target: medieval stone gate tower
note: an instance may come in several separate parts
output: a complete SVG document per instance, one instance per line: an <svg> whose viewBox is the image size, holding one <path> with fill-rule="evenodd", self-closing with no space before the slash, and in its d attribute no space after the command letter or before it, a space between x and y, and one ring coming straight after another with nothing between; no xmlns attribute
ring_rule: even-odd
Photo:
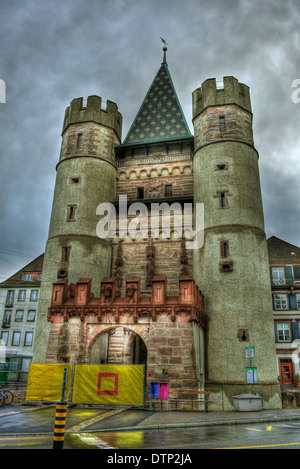
<svg viewBox="0 0 300 469"><path fill-rule="evenodd" d="M206 313L209 318L209 332L206 337L207 363L206 383L223 383L229 396L245 392L245 346L254 346L255 362L261 385L260 391L271 406L276 402L278 387L274 357L274 340L267 245L265 237L258 160L259 156L254 146L252 127L252 115L249 88L232 77L224 77L224 85L222 89L217 89L215 79L206 80L193 94L193 118L195 133L194 164L194 203L203 202L205 209L205 238L203 248L194 252L194 278L206 297Z"/></svg>
<svg viewBox="0 0 300 469"><path fill-rule="evenodd" d="M148 380L168 377L171 388L202 388L209 385L223 385L226 397L226 408L232 408L232 396L252 389L246 382L245 345L254 346L258 380L255 390L263 395L265 408L280 407L280 391L276 372L270 285L258 166L258 155L253 145L251 107L248 87L241 84L233 77L225 77L223 90L217 90L215 80L208 80L193 93L193 119L195 136L191 134L182 111L168 68L164 46L163 61L125 139L121 144L122 117L115 104L108 101L104 109L99 97L90 95L85 106L81 98L73 100L66 110L49 233L45 254L34 356L34 362L116 362L146 363ZM150 220L154 204L175 204L178 209L198 203L204 204L205 217L204 246L197 249L187 249L184 233L180 232L174 212L170 212L170 233L166 235L162 228L151 237ZM119 196L126 196L129 219L134 219L134 208L146 207L146 226L136 238L116 235L113 239L102 239L97 236L97 207L104 202L113 204L116 215L121 212Z"/></svg>

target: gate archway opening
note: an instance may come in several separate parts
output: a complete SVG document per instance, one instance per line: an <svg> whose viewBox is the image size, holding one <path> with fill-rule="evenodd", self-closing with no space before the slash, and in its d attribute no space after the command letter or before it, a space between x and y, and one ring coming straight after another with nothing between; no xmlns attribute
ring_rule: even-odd
<svg viewBox="0 0 300 469"><path fill-rule="evenodd" d="M143 339L134 330L125 327L117 326L108 329L100 333L100 334L94 343L91 350L90 363L97 364L101 363L120 364L140 364L147 365L147 348Z"/></svg>

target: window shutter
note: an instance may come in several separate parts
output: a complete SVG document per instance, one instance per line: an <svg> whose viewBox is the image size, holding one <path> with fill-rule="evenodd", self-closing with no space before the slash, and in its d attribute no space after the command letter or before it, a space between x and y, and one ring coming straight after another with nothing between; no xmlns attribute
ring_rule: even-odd
<svg viewBox="0 0 300 469"><path fill-rule="evenodd" d="M294 321L291 324L292 334L292 338L293 340L300 339L299 324L298 322Z"/></svg>
<svg viewBox="0 0 300 469"><path fill-rule="evenodd" d="M275 301L274 294L272 294L272 300L273 310L275 310Z"/></svg>
<svg viewBox="0 0 300 469"><path fill-rule="evenodd" d="M299 282L300 278L300 266L294 266L295 281L296 280L298 280Z"/></svg>
<svg viewBox="0 0 300 469"><path fill-rule="evenodd" d="M275 338L275 342L277 342L277 324L275 321L274 326Z"/></svg>
<svg viewBox="0 0 300 469"><path fill-rule="evenodd" d="M291 265L286 265L286 279L287 285L294 285L293 273L293 269Z"/></svg>
<svg viewBox="0 0 300 469"><path fill-rule="evenodd" d="M292 310L296 310L297 308L296 295L294 294L290 294L289 297L290 309Z"/></svg>

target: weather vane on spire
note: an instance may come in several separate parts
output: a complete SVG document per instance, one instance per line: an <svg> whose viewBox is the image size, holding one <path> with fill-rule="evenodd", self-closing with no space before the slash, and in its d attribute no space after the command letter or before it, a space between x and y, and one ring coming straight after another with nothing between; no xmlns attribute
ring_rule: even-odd
<svg viewBox="0 0 300 469"><path fill-rule="evenodd" d="M163 49L164 53L163 58L163 62L161 62L166 64L167 63L166 60L167 43L162 37L161 37L160 38L164 45Z"/></svg>

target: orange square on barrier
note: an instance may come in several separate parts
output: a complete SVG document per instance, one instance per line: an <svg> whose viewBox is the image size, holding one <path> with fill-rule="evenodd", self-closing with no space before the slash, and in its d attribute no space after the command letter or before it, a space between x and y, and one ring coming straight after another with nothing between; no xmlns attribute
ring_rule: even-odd
<svg viewBox="0 0 300 469"><path fill-rule="evenodd" d="M98 373L98 381L97 394L100 395L112 395L114 396L118 395L118 373Z"/></svg>

